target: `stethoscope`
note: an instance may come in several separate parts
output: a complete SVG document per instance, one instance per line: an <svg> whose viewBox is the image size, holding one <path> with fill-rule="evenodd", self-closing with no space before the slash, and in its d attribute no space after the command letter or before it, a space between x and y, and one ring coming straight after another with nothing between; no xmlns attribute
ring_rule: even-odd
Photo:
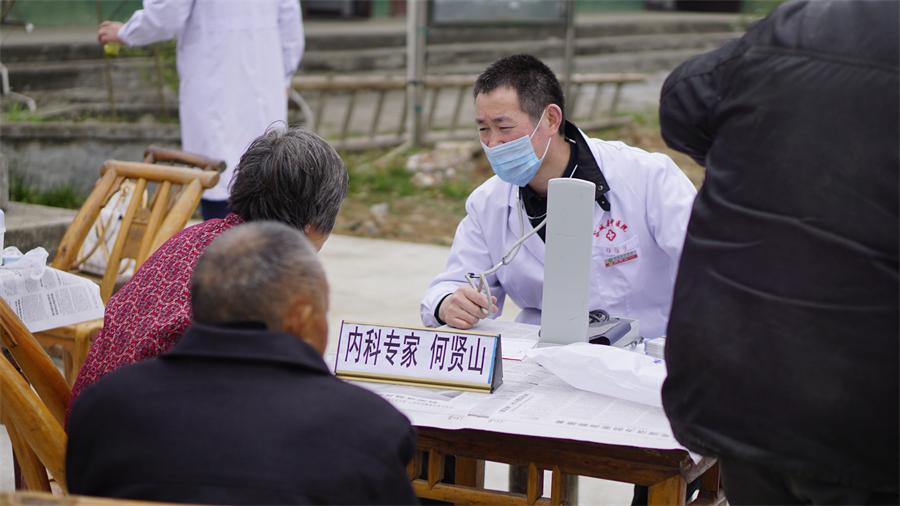
<svg viewBox="0 0 900 506"><path fill-rule="evenodd" d="M501 258L500 262L495 265L486 271L479 273L469 272L465 274L466 279L472 288L486 296L488 304L492 308L492 295L489 283L486 278L495 273L502 267L511 263L517 255L523 244L531 237L540 231L546 224L548 217L545 211L542 221L531 231L526 234L525 229L525 218L527 215L524 208L524 203L520 193L517 199L517 206L519 218L520 230L520 237ZM572 178L578 167L577 162L567 178ZM482 311L489 316L494 312L490 309L482 308ZM528 218L538 218L532 217L528 216Z"/></svg>

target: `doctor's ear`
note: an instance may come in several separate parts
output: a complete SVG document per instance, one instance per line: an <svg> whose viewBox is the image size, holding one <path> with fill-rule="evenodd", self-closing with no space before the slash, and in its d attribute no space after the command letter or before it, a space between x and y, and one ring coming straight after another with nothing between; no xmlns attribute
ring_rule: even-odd
<svg viewBox="0 0 900 506"><path fill-rule="evenodd" d="M546 118L552 130L556 132L557 134L562 135L564 131L562 127L563 116L561 108L556 104L549 104L546 114Z"/></svg>

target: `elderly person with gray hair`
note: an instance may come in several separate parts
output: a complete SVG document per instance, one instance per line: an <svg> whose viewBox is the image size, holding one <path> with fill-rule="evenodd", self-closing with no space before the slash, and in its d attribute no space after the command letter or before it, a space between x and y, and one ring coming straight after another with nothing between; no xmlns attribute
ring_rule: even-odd
<svg viewBox="0 0 900 506"><path fill-rule="evenodd" d="M200 257L191 280L193 322L173 348L157 358L119 369L85 392L74 405L69 425L67 460L69 490L73 493L131 499L219 504L408 504L416 502L404 469L413 452L415 437L408 420L380 396L333 377L321 356L327 345L328 284L312 245L297 230L276 222L247 223L221 234Z"/></svg>
<svg viewBox="0 0 900 506"><path fill-rule="evenodd" d="M320 249L330 234L348 187L348 174L340 157L329 144L314 134L297 129L271 129L254 141L242 156L231 187L230 206L234 212L223 219L212 219L186 229L165 242L141 267L129 282L107 302L102 331L97 335L73 387L73 399L103 376L122 366L159 355L172 347L190 323L191 309L189 281L197 260L213 240L227 230L241 223L263 220L279 221L304 232L316 249Z"/></svg>

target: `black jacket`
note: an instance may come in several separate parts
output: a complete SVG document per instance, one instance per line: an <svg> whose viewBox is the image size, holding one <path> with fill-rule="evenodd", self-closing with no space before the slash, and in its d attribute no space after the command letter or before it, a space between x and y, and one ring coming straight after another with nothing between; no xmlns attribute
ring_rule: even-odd
<svg viewBox="0 0 900 506"><path fill-rule="evenodd" d="M69 421L67 465L69 490L78 494L162 501L227 504L407 504L416 502L404 469L414 450L415 436L408 420L379 396L333 377L317 351L292 336L262 329L193 325L170 352L153 359L119 369L85 391L75 402Z"/></svg>
<svg viewBox="0 0 900 506"><path fill-rule="evenodd" d="M675 288L666 349L668 376L663 389L664 406L678 441L696 452L752 461L786 472L852 486L898 491L898 302L898 138L898 1L809 1L784 4L738 39L716 51L686 61L669 76L662 90L660 118L664 140L707 167L706 179L693 208Z"/></svg>

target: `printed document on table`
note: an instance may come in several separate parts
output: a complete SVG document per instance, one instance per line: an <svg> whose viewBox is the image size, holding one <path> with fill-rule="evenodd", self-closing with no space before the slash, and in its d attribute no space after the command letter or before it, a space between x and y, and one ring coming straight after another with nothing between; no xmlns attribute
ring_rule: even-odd
<svg viewBox="0 0 900 506"><path fill-rule="evenodd" d="M534 362L505 360L503 384L492 394L359 382L358 385L378 393L411 419L413 425L450 429L473 429L657 449L682 449L673 436L667 419L662 409L573 388Z"/></svg>
<svg viewBox="0 0 900 506"><path fill-rule="evenodd" d="M104 305L100 296L99 286L87 279L53 268L47 267L39 279L33 279L24 271L12 269L6 270L0 268L0 294L32 333L103 317Z"/></svg>
<svg viewBox="0 0 900 506"><path fill-rule="evenodd" d="M539 337L540 326L516 322L487 319L482 319L469 330L491 334L500 334L502 355L505 360L523 360L529 350L535 347Z"/></svg>

